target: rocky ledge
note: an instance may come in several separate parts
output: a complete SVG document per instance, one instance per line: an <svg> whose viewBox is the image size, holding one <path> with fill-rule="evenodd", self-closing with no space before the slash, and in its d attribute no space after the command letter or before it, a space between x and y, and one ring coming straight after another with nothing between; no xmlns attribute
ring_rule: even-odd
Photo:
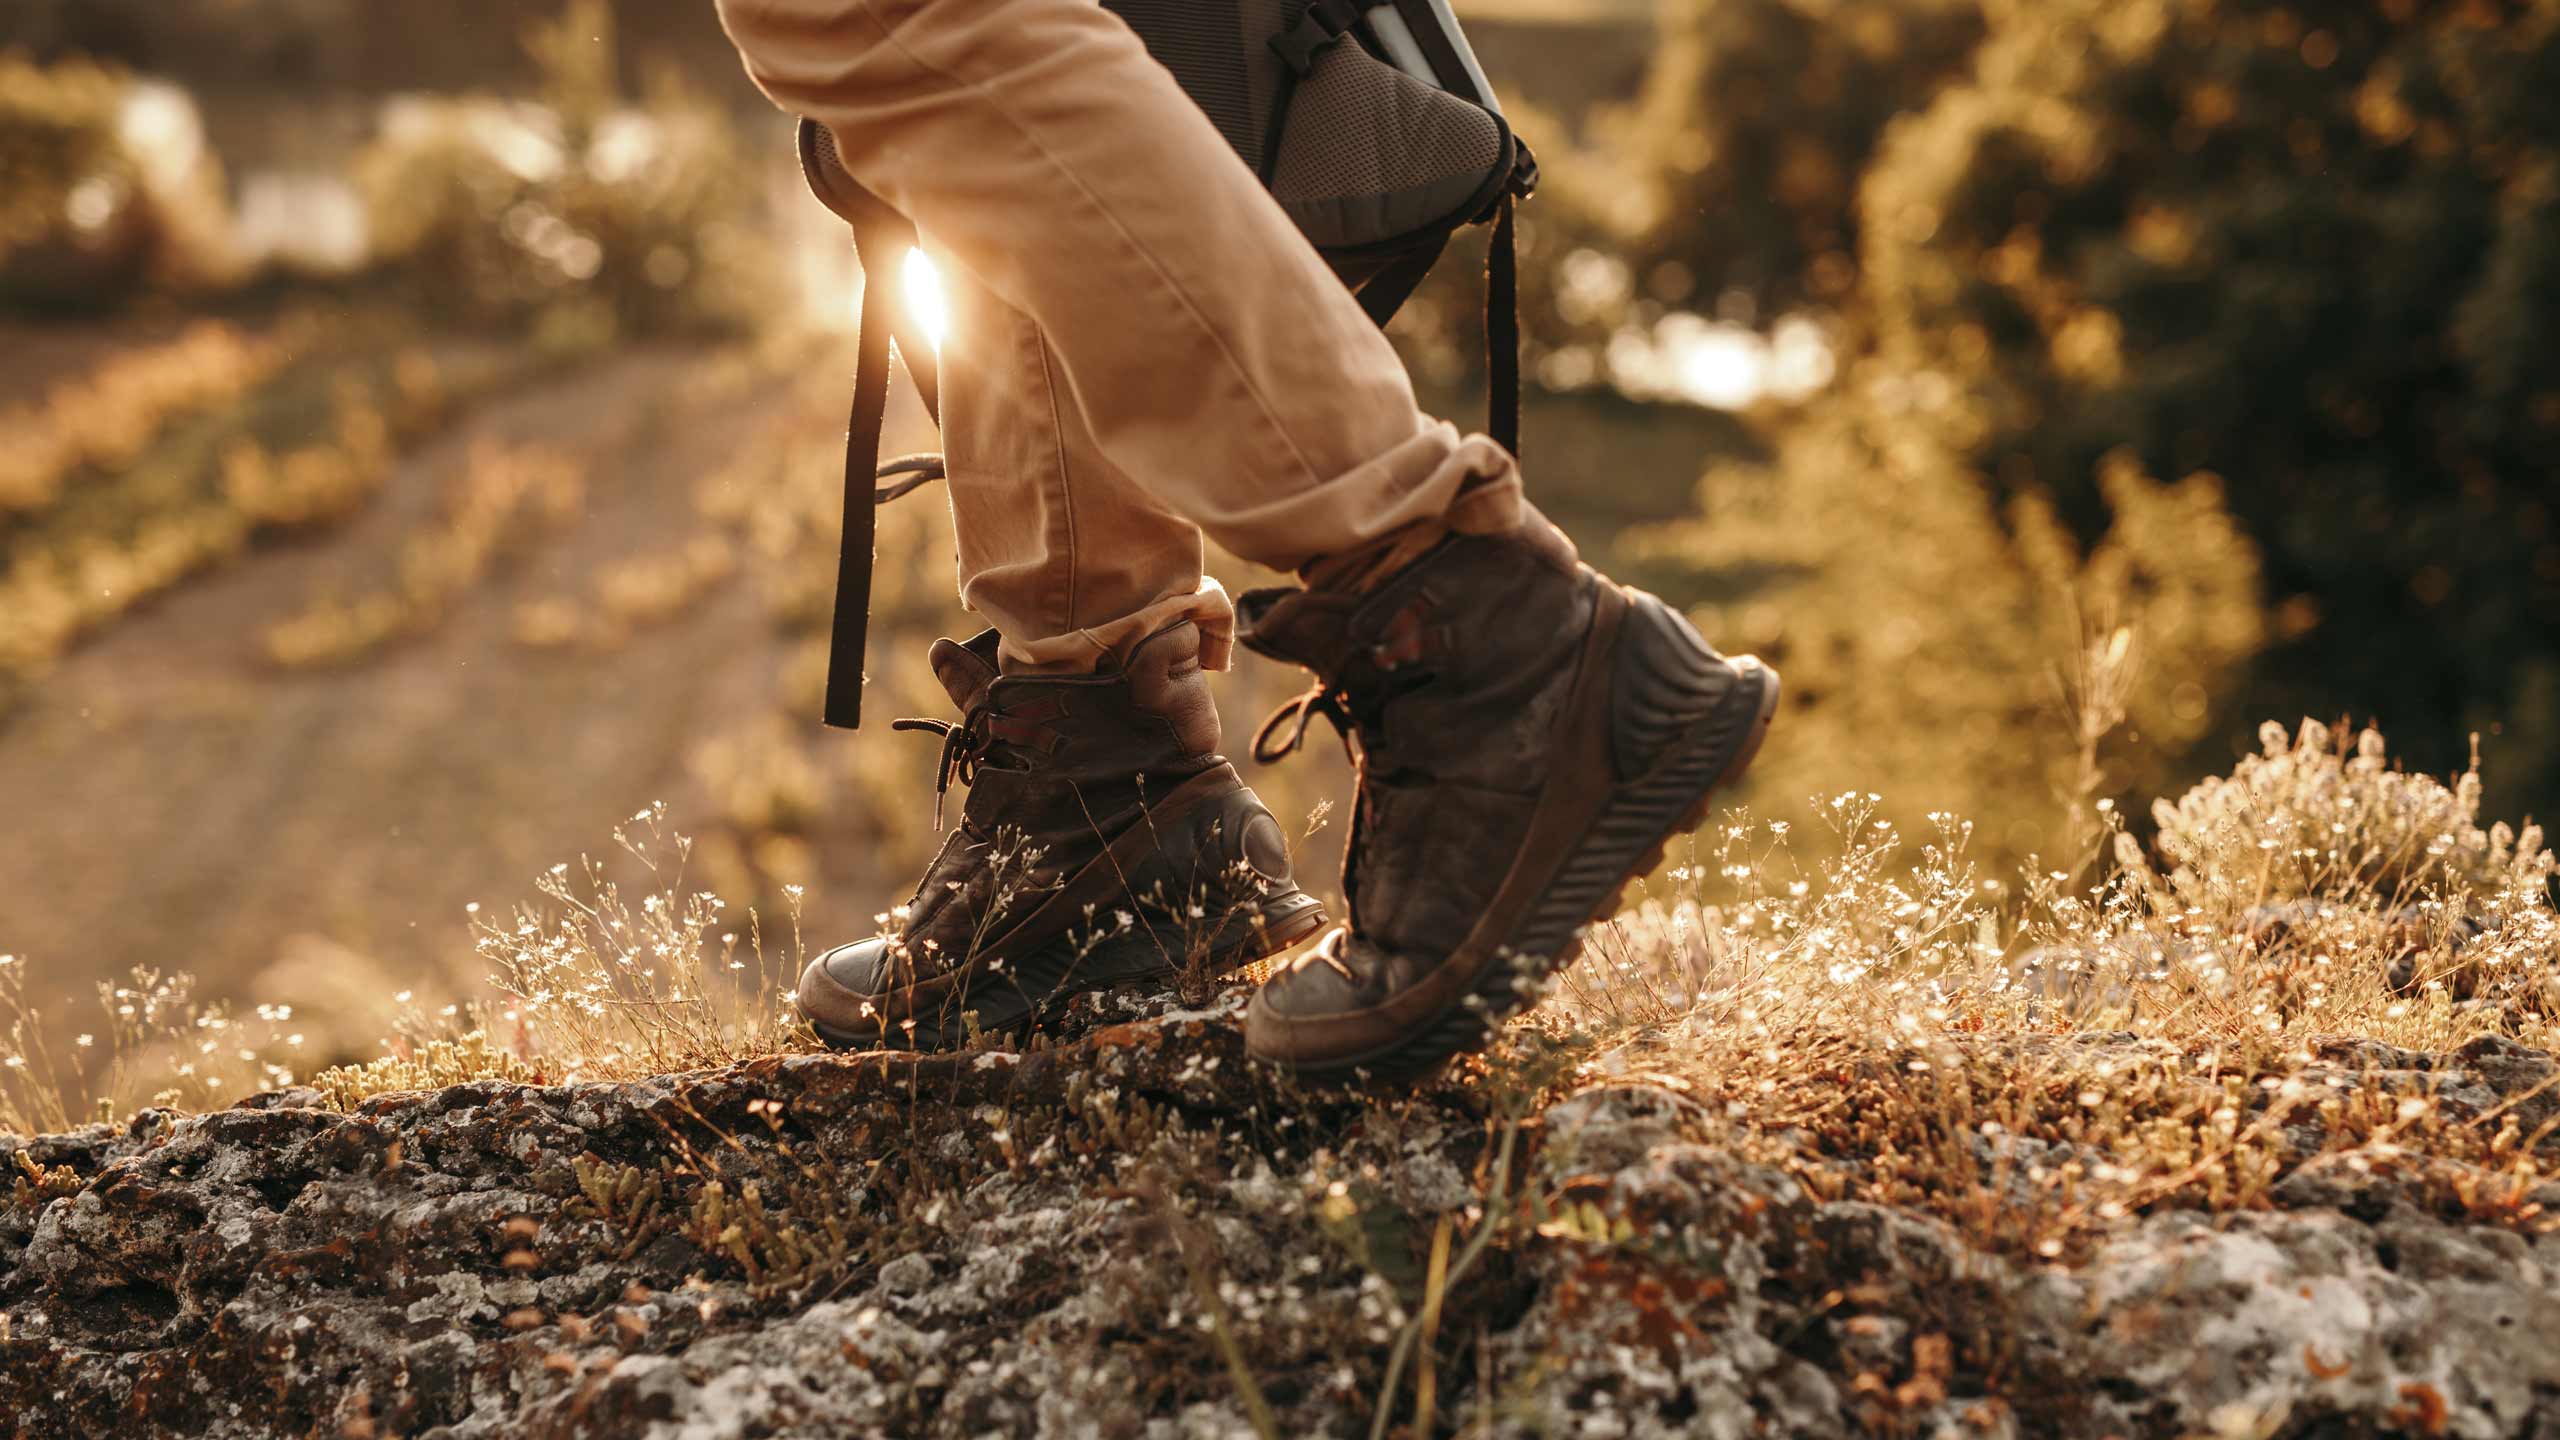
<svg viewBox="0 0 2560 1440"><path fill-rule="evenodd" d="M1975 1244L1945 1213L1815 1197L1825 1186L1738 1159L1680 1083L1619 1076L1587 1087L1450 1085L1407 1099L1293 1095L1245 1066L1227 1012L1158 1009L1035 1052L950 1058L791 1056L645 1082L542 1085L484 1082L330 1109L308 1092L0 1146L0 1407L22 1436L1370 1435L1385 1393L1390 1428L1505 1435L2560 1435L2560 1244L2532 1223L2469 1224L2376 1167L2303 1167L2253 1210L2131 1212L2088 1247L2050 1260ZM2346 1086L2509 1111L2547 1137L2556 1067L2545 1053L2486 1040L2449 1055L2333 1047Z"/></svg>

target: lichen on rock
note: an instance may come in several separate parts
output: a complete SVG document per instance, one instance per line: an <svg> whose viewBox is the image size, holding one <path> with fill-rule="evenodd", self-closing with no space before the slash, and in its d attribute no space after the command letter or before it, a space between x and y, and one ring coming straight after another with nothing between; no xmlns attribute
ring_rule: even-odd
<svg viewBox="0 0 2560 1440"><path fill-rule="evenodd" d="M0 1396L21 1435L1252 1435L1258 1402L1286 1435L1366 1435L1393 1350L1424 1308L1434 1231L1489 1243L1440 1306L1433 1429L1495 1435L2526 1433L2560 1424L2560 1241L2521 1229L2452 1222L2386 1172L2310 1167L2289 1175L2271 1209L2219 1215L2181 1207L2129 1218L2083 1255L2048 1263L1983 1249L1941 1213L1817 1195L1794 1175L1714 1142L1714 1115L1672 1078L1506 1092L1449 1084L1405 1098L1299 1094L1243 1064L1229 1013L1183 1011L1167 996L1148 1017L1004 1059L794 1056L644 1082L542 1086L492 1081L332 1108L308 1091L183 1118L165 1113L0 1147L63 1180L0 1207ZM2327 1062L2358 1085L2425 1070L2434 1095L2534 1103L2555 1072L2541 1051L2484 1043L2459 1056L2342 1048ZM797 1236L799 1270L759 1272L781 1240L740 1230L743 1215ZM712 1186L733 1202L716 1234L697 1220ZM1490 1172L1513 1125L1521 1143L1499 1190Z"/></svg>

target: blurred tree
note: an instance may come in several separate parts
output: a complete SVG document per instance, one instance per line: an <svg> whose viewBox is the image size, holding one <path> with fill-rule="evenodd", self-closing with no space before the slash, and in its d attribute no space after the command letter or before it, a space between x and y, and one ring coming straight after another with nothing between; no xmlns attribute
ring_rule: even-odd
<svg viewBox="0 0 2560 1440"><path fill-rule="evenodd" d="M1795 310L1834 310L1854 285L1857 182L1887 124L1960 77L1983 28L1978 0L1660 0L1657 35L1637 93L1624 101L1562 111L1505 91L1504 113L1541 158L1541 190L1520 217L1522 323L1529 342L1530 376L1552 391L1584 390L1609 379L1605 345L1624 330L1646 331L1673 311L1697 311L1765 329ZM1397 326L1409 360L1428 380L1457 389L1480 378L1480 273L1472 241L1460 242L1464 257L1441 266Z"/></svg>
<svg viewBox="0 0 2560 1440"><path fill-rule="evenodd" d="M115 68L74 60L45 66L0 49L0 306L71 312L113 306L147 285L207 288L234 278L227 238L228 213L220 168L205 145L195 110L183 95L163 87L146 86Z"/></svg>
<svg viewBox="0 0 2560 1440"><path fill-rule="evenodd" d="M1978 0L1666 0L1659 47L1639 95L1594 117L1592 135L1619 172L1598 211L1625 246L1640 297L1663 306L1722 307L1738 322L1770 321L1809 302L1827 307L1846 299L1855 275L1857 182L1890 121L1927 104L1936 91L1960 77L1984 27Z"/></svg>
<svg viewBox="0 0 2560 1440"><path fill-rule="evenodd" d="M2114 512L2111 526L2089 543L2074 538L2040 495L2000 502L1960 456L1875 406L1832 401L1786 417L1769 458L1715 465L1702 483L1699 518L1646 532L1638 546L1653 562L1690 566L1702 627L1719 645L1768 657L1785 675L1789 718L1752 773L1754 805L1780 817L1842 791L1879 792L1885 811L1919 834L1929 812L1950 811L1978 824L1976 851L1998 863L2040 853L2058 865L2080 864L2094 853L2097 802L2170 793L2189 776L2191 750L2227 719L2213 704L2264 643L2257 549L2229 516L2219 481L2204 474L2163 484L2122 452L2101 462L2096 480ZM1889 378L1870 360L1842 392L1852 397Z"/></svg>
<svg viewBox="0 0 2560 1440"><path fill-rule="evenodd" d="M2049 495L2080 535L2103 533L2113 506L2098 457L2124 446L2152 473L2225 475L2233 511L2263 552L2275 637L2246 696L2251 712L2375 715L2425 767L2457 767L2468 731L2505 727L2488 752L2501 794L2546 812L2560 795L2560 501L2547 459L2560 433L2560 353L2539 334L2560 285L2560 11L2550 0L2394 0L2295 7L2264 0L1988 0L1989 31L1970 79L1887 137L1863 183L1859 305L1874 333L1877 382L1855 398L1875 422L1926 434L2004 493Z"/></svg>
<svg viewBox="0 0 2560 1440"><path fill-rule="evenodd" d="M774 256L755 224L763 183L733 122L670 68L635 102L620 85L614 4L608 0L572 0L555 18L528 25L523 40L539 78L534 105L479 97L403 97L387 106L382 132L353 163L367 207L377 263L444 314L497 322L529 322L551 338L583 343L620 336L739 329L754 322L774 291Z"/></svg>

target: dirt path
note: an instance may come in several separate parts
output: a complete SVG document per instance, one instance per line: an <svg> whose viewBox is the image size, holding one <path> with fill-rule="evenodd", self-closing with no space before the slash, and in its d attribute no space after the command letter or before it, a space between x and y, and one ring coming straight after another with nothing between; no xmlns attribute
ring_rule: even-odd
<svg viewBox="0 0 2560 1440"><path fill-rule="evenodd" d="M606 844L613 824L652 799L685 800L684 754L692 737L773 686L774 646L747 587L719 588L681 619L613 652L524 649L508 637L518 600L576 589L597 563L676 542L696 527L689 488L732 453L762 411L753 398L705 404L685 392L706 356L671 348L627 353L496 402L406 460L386 493L357 521L309 545L261 551L164 599L70 656L0 736L0 801L10 838L0 842L0 945L78 983L142 962L194 972L208 989L249 999L378 1003L391 988L447 993L471 974L463 905L512 903L541 868ZM491 441L554 447L587 462L585 513L570 528L473 587L434 632L339 669L282 673L260 656L259 636L327 586L355 593L387 582L398 554L476 445ZM388 962L383 968L342 963L346 950Z"/></svg>
<svg viewBox="0 0 2560 1440"><path fill-rule="evenodd" d="M150 603L73 650L0 728L0 952L27 956L37 986L82 1004L68 1030L90 1029L89 987L142 964L196 976L200 994L295 1005L316 1059L369 1057L403 990L438 1001L474 993L484 969L471 952L467 903L504 914L551 864L611 853L613 827L658 800L685 834L719 838L724 810L695 770L708 741L761 723L823 772L827 798L784 877L806 879L805 935L814 944L859 931L903 890L931 836L930 748L880 726L857 737L822 731L785 681L796 641L776 629L768 591L790 582L751 546L738 547L739 575L612 648L528 648L514 636L519 605L570 597L592 608L597 573L617 560L668 553L705 531L695 487L743 455L787 454L789 464L828 465L836 396L794 398L778 383L707 385L727 361L702 348L633 349L482 402L402 461L383 491L353 520L303 542L267 545ZM563 527L523 543L460 595L433 629L332 668L283 670L265 658L264 633L327 594L352 601L395 584L404 545L435 526L456 479L487 445L544 447L583 463L584 509ZM872 707L877 714L936 713L943 703L922 659L929 635L976 628L951 602L947 529L938 496L906 504L875 627ZM1295 832L1323 798L1344 796L1344 765L1324 746L1251 778ZM1219 691L1233 748L1302 677L1250 658ZM740 848L701 852L690 878L738 903L756 899ZM1308 884L1331 892L1343 827L1338 820L1300 846ZM892 449L928 447L932 433L902 388ZM1222 566L1231 585L1258 577Z"/></svg>

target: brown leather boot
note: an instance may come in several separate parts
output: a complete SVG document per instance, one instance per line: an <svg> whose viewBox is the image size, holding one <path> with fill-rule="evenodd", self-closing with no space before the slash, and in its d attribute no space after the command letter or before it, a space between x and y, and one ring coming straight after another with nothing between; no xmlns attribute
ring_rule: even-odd
<svg viewBox="0 0 2560 1440"><path fill-rule="evenodd" d="M993 630L964 645L940 639L930 651L933 668L965 718L959 723L901 720L896 727L940 730L945 738L937 795L956 778L970 786L964 811L909 902L890 913L885 933L820 954L802 974L797 1000L822 1038L839 1047L950 1048L966 1039L968 1013L987 1031L1014 1027L1078 991L1174 976L1190 967L1217 974L1291 946L1323 926L1320 905L1293 885L1282 829L1219 753L1220 723L1200 667L1197 626L1183 621L1143 641L1124 668L1085 676L1000 676Z"/></svg>
<svg viewBox="0 0 2560 1440"><path fill-rule="evenodd" d="M1410 1078L1483 1044L1577 952L1586 925L1613 912L1624 885L1656 866L1669 839L1701 824L1711 790L1739 775L1756 753L1778 700L1778 676L1752 657L1720 657L1674 609L1579 565L1570 541L1534 514L1521 528L1495 536L1452 535L1389 576L1357 591L1323 587L1253 591L1239 601L1244 644L1316 671L1318 686L1272 717L1255 743L1256 758L1274 760L1296 746L1312 716L1323 715L1344 733L1360 772L1345 874L1350 920L1259 990L1245 1020L1249 1052L1314 1077Z"/></svg>

